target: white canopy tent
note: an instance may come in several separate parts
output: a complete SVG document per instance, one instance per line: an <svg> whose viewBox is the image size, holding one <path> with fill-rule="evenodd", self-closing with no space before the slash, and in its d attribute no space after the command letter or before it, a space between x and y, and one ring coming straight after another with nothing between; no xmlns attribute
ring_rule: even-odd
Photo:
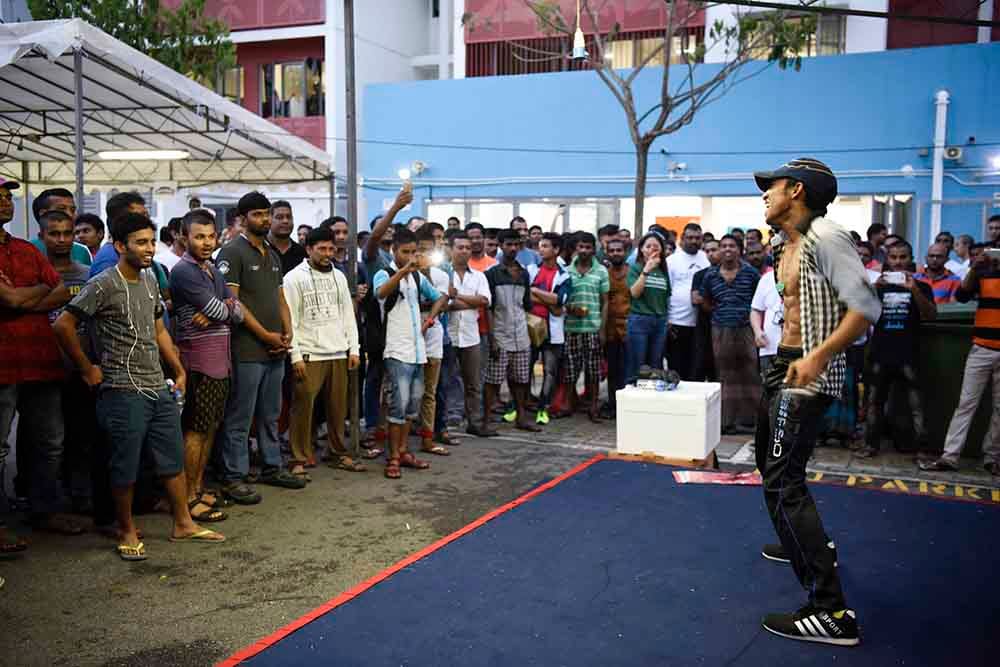
<svg viewBox="0 0 1000 667"><path fill-rule="evenodd" d="M180 188L220 183L271 184L328 181L333 195L332 156L79 19L0 25L0 175L26 183L47 186L75 184L78 197L88 188L144 184Z"/></svg>

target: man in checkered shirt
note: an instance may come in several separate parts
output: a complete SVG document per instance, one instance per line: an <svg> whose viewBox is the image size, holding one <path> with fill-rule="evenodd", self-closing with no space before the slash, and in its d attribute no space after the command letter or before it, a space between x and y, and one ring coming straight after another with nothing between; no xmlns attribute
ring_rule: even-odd
<svg viewBox="0 0 1000 667"><path fill-rule="evenodd" d="M835 548L825 531L805 480L805 469L826 410L841 394L846 368L844 350L878 320L881 308L848 232L823 216L837 193L837 180L829 168L817 159L803 158L789 162L773 171L754 174L758 187L763 191L766 221L777 233L773 240L777 290L784 303L784 321L776 360L764 380L764 391L757 419L755 450L768 510L781 543L764 547L762 555L769 560L791 564L802 586L808 591L808 603L795 613L768 614L762 625L770 632L787 638L849 646L860 643L856 613L847 606L838 573Z"/></svg>

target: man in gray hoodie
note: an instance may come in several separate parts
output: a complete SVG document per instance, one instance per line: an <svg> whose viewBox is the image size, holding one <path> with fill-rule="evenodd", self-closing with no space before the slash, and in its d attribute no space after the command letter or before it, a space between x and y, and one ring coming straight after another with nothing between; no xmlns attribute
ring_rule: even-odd
<svg viewBox="0 0 1000 667"><path fill-rule="evenodd" d="M333 232L326 227L308 232L305 243L306 259L284 277L283 290L291 317L293 340L290 350L294 382L290 419L292 457L290 461L291 473L307 481L306 465L315 465L313 407L316 398L322 393L327 415L331 466L350 471L361 472L365 467L348 456L344 440L344 427L348 405L348 371L359 366L359 343L353 303L346 275L332 265L335 249Z"/></svg>

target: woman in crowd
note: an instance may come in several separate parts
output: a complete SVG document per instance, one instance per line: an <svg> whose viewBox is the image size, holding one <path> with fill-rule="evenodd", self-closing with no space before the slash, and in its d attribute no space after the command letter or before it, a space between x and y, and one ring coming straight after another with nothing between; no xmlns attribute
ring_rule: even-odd
<svg viewBox="0 0 1000 667"><path fill-rule="evenodd" d="M631 384L637 379L640 366L645 364L658 369L662 368L665 348L670 287L666 264L666 253L662 241L657 235L650 233L641 238L639 245L639 256L630 269L627 279L631 294L631 309L627 320L626 381Z"/></svg>

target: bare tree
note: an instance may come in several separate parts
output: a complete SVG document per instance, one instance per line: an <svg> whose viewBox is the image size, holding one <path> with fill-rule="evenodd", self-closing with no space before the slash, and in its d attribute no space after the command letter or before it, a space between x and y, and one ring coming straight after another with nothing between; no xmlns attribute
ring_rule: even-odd
<svg viewBox="0 0 1000 667"><path fill-rule="evenodd" d="M579 15L565 16L559 0L522 0L534 14L540 29L548 35L565 35L563 43L569 46L578 28L587 34L585 62L608 88L623 110L635 152L636 167L634 196L635 200L634 235L641 236L650 149L658 138L678 131L690 123L701 109L722 97L733 86L760 73L769 66L801 68L801 59L815 33L816 24L811 15L794 14L795 4L785 11L750 14L742 10L735 11L736 23L730 26L718 21L707 29L704 43L680 53L680 80L671 80L679 72L670 66L676 40L682 40L689 24L699 12L715 4L690 0L662 0L667 14L666 23L656 47L643 54L631 69L616 70L608 56L612 43L621 39L621 28L616 22L609 30L600 31L600 19L610 0L579 0ZM658 102L647 109L637 108L634 84L644 68L663 62ZM569 47L556 54L521 42L512 42L514 56L520 60L533 61L571 58ZM708 76L698 76L706 52L716 48L725 49L726 61L709 70ZM490 25L495 18L465 14L463 22L474 27L478 21ZM800 0L798 8L813 4L818 0ZM744 72L750 62L759 65Z"/></svg>

